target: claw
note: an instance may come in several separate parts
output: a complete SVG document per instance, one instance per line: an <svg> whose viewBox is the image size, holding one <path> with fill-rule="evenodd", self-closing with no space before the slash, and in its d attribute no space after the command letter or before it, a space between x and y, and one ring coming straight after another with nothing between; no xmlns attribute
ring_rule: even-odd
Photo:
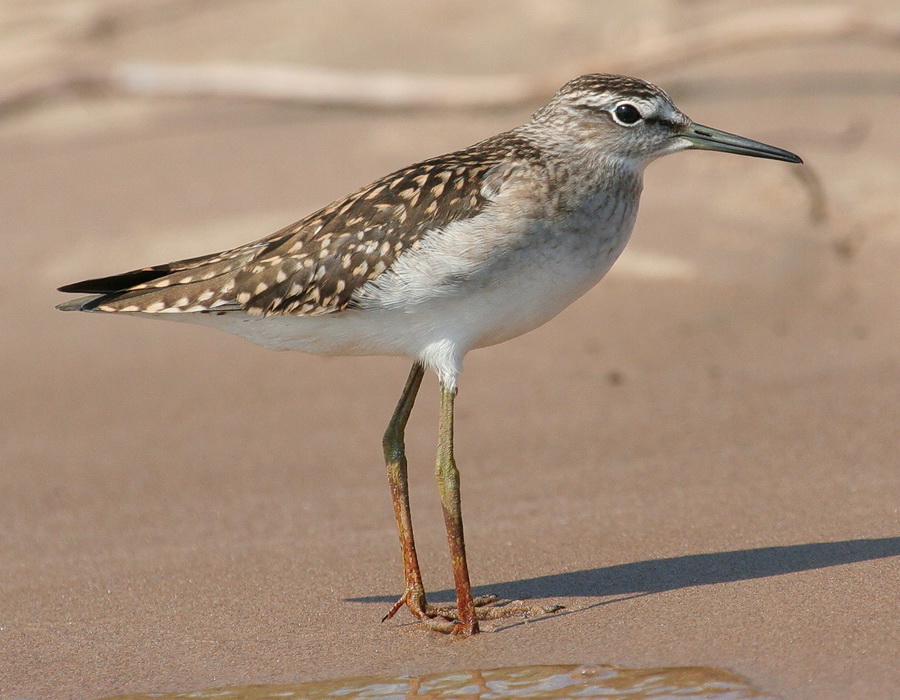
<svg viewBox="0 0 900 700"><path fill-rule="evenodd" d="M406 593L398 599L398 600L391 608L387 614L382 617L381 622L383 623L392 618L403 606L406 602Z"/></svg>
<svg viewBox="0 0 900 700"><path fill-rule="evenodd" d="M429 611L430 605L426 602L424 590L419 587L408 588L404 593L381 620L382 623L390 619L405 605L409 608L411 614L418 619L423 620L434 616Z"/></svg>

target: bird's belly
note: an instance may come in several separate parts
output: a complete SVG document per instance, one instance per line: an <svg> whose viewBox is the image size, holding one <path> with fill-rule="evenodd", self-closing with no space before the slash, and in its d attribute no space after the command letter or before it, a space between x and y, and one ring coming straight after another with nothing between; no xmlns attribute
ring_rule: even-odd
<svg viewBox="0 0 900 700"><path fill-rule="evenodd" d="M245 338L266 348L329 355L373 355L404 356L421 359L429 348L441 343L447 343L460 358L473 348L494 345L516 337L536 328L553 318L582 292L567 298L536 294L524 287L514 300L502 293L485 290L470 296L436 300L418 305L415 309L350 310L317 316L299 316L283 315L263 316L249 315L241 311L230 311L219 314L170 315L165 319L189 321L216 328Z"/></svg>
<svg viewBox="0 0 900 700"><path fill-rule="evenodd" d="M460 358L470 349L497 344L531 331L550 320L593 286L606 270L568 269L565 275L554 269L536 270L527 265L499 281L485 283L474 290L426 300L409 307L358 310L354 309L316 316L271 315L267 316L249 315L240 311L168 315L166 320L182 320L209 326L243 337L268 348L331 355L388 355L421 358L428 348L442 342L449 344Z"/></svg>
<svg viewBox="0 0 900 700"><path fill-rule="evenodd" d="M442 286L422 284L411 275L395 287L388 287L378 305L313 316L272 315L262 316L235 311L170 315L170 319L196 322L239 335L265 347L329 355L375 355L404 356L416 359L433 368L445 383L453 385L467 351L500 343L531 331L550 320L601 280L621 252L629 236L631 220L614 229L615 235L591 237L563 236L555 242L519 248L455 283Z"/></svg>
<svg viewBox="0 0 900 700"><path fill-rule="evenodd" d="M247 339L266 348L278 350L290 350L313 354L332 355L377 355L414 357L427 334L419 319L394 312L348 310L313 316L276 315L264 316L247 314L242 311L229 311L216 314L190 314L190 318L170 318L206 325Z"/></svg>

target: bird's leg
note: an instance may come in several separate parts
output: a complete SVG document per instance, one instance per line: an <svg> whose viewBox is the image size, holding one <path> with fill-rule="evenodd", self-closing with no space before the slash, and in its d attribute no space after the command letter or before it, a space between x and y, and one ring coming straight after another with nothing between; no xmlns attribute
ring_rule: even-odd
<svg viewBox="0 0 900 700"><path fill-rule="evenodd" d="M562 605L531 605L521 601L499 600L493 595L481 596L473 599L466 558L461 508L459 471L456 466L453 451L453 425L456 390L442 385L439 436L436 471L449 545L457 598L456 607L439 605L426 605L427 617L442 617L447 621L431 620L426 625L432 629L468 637L479 632L478 620L495 620L513 617L533 617L547 615L563 609Z"/></svg>
<svg viewBox="0 0 900 700"><path fill-rule="evenodd" d="M389 619L405 605L416 618L425 622L428 628L438 631L470 635L479 631L476 619L496 619L514 616L538 616L559 610L561 606L528 606L519 601L498 601L495 596L482 596L473 600L466 561L460 505L459 476L453 456L453 404L456 392L442 387L440 432L437 461L437 475L456 584L457 604L434 605L427 603L415 547L410 510L404 438L405 428L424 374L423 366L417 363L411 369L403 392L383 437L383 447L403 557L405 589L403 594L381 621Z"/></svg>
<svg viewBox="0 0 900 700"><path fill-rule="evenodd" d="M455 582L457 601L457 620L452 630L454 634L468 636L478 633L479 629L475 613L475 604L473 600L466 558L461 510L460 487L459 473L455 463L453 451L453 414L456 389L442 385L436 473L446 528Z"/></svg>
<svg viewBox="0 0 900 700"><path fill-rule="evenodd" d="M425 593L416 553L411 519L404 437L406 426L416 398L424 373L423 366L417 362L412 366L402 394L383 437L383 449L400 540L404 568L405 592L381 621L389 619L405 604L414 616L420 619L427 618Z"/></svg>
<svg viewBox="0 0 900 700"><path fill-rule="evenodd" d="M383 437L384 454L400 540L404 569L405 589L403 594L382 619L382 623L391 618L405 605L416 618L429 621L433 618L444 618L447 622L435 621L427 626L440 631L448 631L453 629L451 621L457 617L457 610L455 605L432 605L427 603L415 547L410 511L404 434L424 373L423 366L416 362L411 369L403 392ZM485 596L474 601L475 606L489 605L495 601L495 596ZM459 513L458 485L456 512ZM452 437L451 433L450 457L452 461Z"/></svg>

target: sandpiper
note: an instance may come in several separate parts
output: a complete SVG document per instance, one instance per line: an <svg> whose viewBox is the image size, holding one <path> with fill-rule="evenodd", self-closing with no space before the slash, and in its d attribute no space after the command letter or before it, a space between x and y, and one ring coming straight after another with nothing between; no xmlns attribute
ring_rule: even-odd
<svg viewBox="0 0 900 700"><path fill-rule="evenodd" d="M625 247L636 219L644 167L657 157L688 149L704 149L802 163L794 153L692 122L662 89L637 78L593 73L570 80L527 123L463 149L400 169L263 239L226 251L67 285L59 291L91 295L60 304L58 309L114 313L197 323L225 330L267 347L333 355L382 355L410 357L414 364L384 436L383 447L403 558L405 589L385 620L405 605L414 616L430 626L466 636L479 632L478 619L499 614L473 600L465 552L458 473L453 454L453 409L463 359L470 350L511 340L549 321L601 279ZM455 610L427 604L414 542L408 494L404 431L426 367L435 372L441 386L437 477L453 567L457 600Z"/></svg>

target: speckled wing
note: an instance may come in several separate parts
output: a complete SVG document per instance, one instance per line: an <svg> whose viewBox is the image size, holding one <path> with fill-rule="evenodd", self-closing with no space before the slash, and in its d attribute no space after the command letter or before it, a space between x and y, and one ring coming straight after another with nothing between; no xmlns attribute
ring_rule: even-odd
<svg viewBox="0 0 900 700"><path fill-rule="evenodd" d="M505 168L497 168L506 154L479 146L425 161L396 172L263 239L231 250L64 286L59 291L97 295L61 304L62 310L163 313L238 310L257 315L285 314L308 315L331 313L347 308L355 291L387 270L402 253L417 248L425 235L452 222L476 216L499 189Z"/></svg>

